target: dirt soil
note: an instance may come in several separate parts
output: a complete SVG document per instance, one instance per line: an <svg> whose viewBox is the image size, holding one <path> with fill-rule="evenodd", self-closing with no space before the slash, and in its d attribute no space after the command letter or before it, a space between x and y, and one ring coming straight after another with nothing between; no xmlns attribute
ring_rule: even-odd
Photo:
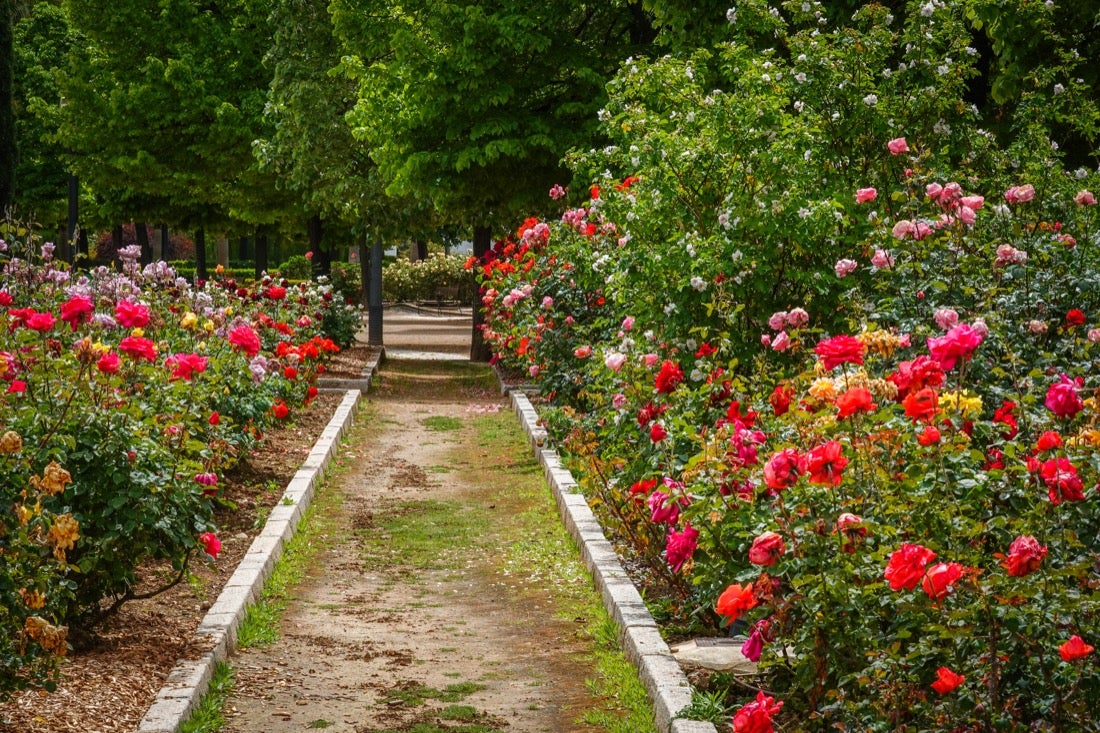
<svg viewBox="0 0 1100 733"><path fill-rule="evenodd" d="M228 733L278 733L323 728L337 733L470 731L549 732L598 730L577 722L582 712L598 705L583 681L595 675L584 653L590 643L579 633L581 619L557 617L553 590L507 569L501 558L530 499L507 489L517 471L538 472L513 457L479 445L469 424L473 416L508 409L485 377L442 380L439 371L461 372L470 366L389 362L382 369L356 428L346 440L336 477L324 491L335 493L329 513L321 552L284 617L280 640L272 647L240 651L232 657L237 682L228 706ZM400 537L403 520L429 516L439 527L426 556L418 556L417 539Z"/></svg>
<svg viewBox="0 0 1100 733"><path fill-rule="evenodd" d="M343 395L321 393L308 409L295 411L291 422L281 429L268 432L262 445L218 483L223 496L238 506L237 511L221 510L216 517L223 546L218 559L192 562L193 578L150 600L130 602L91 634L89 639L66 660L59 689L51 694L27 691L9 703L0 705L0 731L7 733L116 733L135 730L177 660L196 656L192 643L196 628L260 529L267 512L274 506L332 416ZM358 377L371 351L362 345L347 349L330 362L327 377ZM171 575L169 567L152 565L142 568L140 590L160 587Z"/></svg>

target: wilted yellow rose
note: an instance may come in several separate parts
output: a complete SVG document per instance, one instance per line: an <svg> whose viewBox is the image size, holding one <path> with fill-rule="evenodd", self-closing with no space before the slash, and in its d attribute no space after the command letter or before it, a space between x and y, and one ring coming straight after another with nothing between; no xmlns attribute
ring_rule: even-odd
<svg viewBox="0 0 1100 733"><path fill-rule="evenodd" d="M50 495L58 494L64 491L65 486L72 482L71 475L68 471L64 469L55 461L51 461L44 469L41 481L37 483L36 488Z"/></svg>
<svg viewBox="0 0 1100 733"><path fill-rule="evenodd" d="M60 562L65 562L65 552L73 547L79 536L79 523L69 514L64 514L56 517L47 535L47 539L54 547L54 555Z"/></svg>
<svg viewBox="0 0 1100 733"><path fill-rule="evenodd" d="M0 438L0 454L10 454L20 452L23 447L23 442L21 436L12 430L7 430Z"/></svg>
<svg viewBox="0 0 1100 733"><path fill-rule="evenodd" d="M26 636L39 644L48 651L58 656L64 656L67 651L67 627L53 625L41 617L33 616L25 620L23 631Z"/></svg>

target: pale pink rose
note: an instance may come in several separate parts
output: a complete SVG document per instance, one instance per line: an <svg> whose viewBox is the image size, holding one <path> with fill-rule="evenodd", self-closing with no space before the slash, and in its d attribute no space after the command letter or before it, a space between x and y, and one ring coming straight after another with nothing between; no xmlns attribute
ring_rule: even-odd
<svg viewBox="0 0 1100 733"><path fill-rule="evenodd" d="M857 189L855 199L857 204L867 203L873 201L877 198L877 190L872 187Z"/></svg>
<svg viewBox="0 0 1100 733"><path fill-rule="evenodd" d="M624 354L616 352L611 352L605 356L605 366L615 372L619 372L626 361L626 357Z"/></svg>
<svg viewBox="0 0 1100 733"><path fill-rule="evenodd" d="M586 344L576 348L574 352L575 357L580 359L584 359L589 357L592 353L592 347Z"/></svg>
<svg viewBox="0 0 1100 733"><path fill-rule="evenodd" d="M790 346L790 339L788 335L785 331L781 331L772 338L771 347L774 351L780 351L778 352L786 351Z"/></svg>
<svg viewBox="0 0 1100 733"><path fill-rule="evenodd" d="M896 156L909 151L910 150L904 137L900 137L889 141L887 144L888 149L891 154Z"/></svg>
<svg viewBox="0 0 1100 733"><path fill-rule="evenodd" d="M1093 193L1087 190L1080 190L1073 199L1078 206L1095 205L1097 201Z"/></svg>
<svg viewBox="0 0 1100 733"><path fill-rule="evenodd" d="M801 308L797 307L788 312L787 317L787 325L793 328L798 328L808 323L809 317L807 312Z"/></svg>
<svg viewBox="0 0 1100 733"><path fill-rule="evenodd" d="M853 260L845 258L837 261L834 267L837 277L842 278L856 271L858 267L858 263Z"/></svg>
<svg viewBox="0 0 1100 733"><path fill-rule="evenodd" d="M627 403L627 399L625 395L621 393L616 393L612 399L612 404L615 409L623 409Z"/></svg>
<svg viewBox="0 0 1100 733"><path fill-rule="evenodd" d="M623 321L621 325L621 329L628 332L632 330L634 326L635 320L633 316L627 316Z"/></svg>
<svg viewBox="0 0 1100 733"><path fill-rule="evenodd" d="M941 205L947 205L956 202L962 195L961 185L956 182L948 182L943 188L940 198Z"/></svg>
<svg viewBox="0 0 1100 733"><path fill-rule="evenodd" d="M760 339L761 345L766 347L771 345L772 337L770 334L762 333Z"/></svg>
<svg viewBox="0 0 1100 733"><path fill-rule="evenodd" d="M899 336L898 345L901 348L909 348L911 345L911 334L906 333Z"/></svg>
<svg viewBox="0 0 1100 733"><path fill-rule="evenodd" d="M1048 326L1045 322L1037 320L1031 320L1028 324L1028 328L1029 332L1039 335L1047 333Z"/></svg>
<svg viewBox="0 0 1100 733"><path fill-rule="evenodd" d="M528 369L528 373L530 377L535 378L539 377L538 376L541 368L537 365L531 365Z"/></svg>
<svg viewBox="0 0 1100 733"><path fill-rule="evenodd" d="M999 267L1003 267L1009 264L1022 264L1027 261L1028 256L1026 251L1019 250L1008 244L1003 244L997 247L995 265Z"/></svg>
<svg viewBox="0 0 1100 733"><path fill-rule="evenodd" d="M892 229L892 235L898 239L904 239L908 236L911 236L915 230L915 226L913 222L909 220L904 219L896 222Z"/></svg>
<svg viewBox="0 0 1100 733"><path fill-rule="evenodd" d="M926 196L933 200L938 200L943 191L943 186L936 182L934 182L926 185Z"/></svg>
<svg viewBox="0 0 1100 733"><path fill-rule="evenodd" d="M1088 341L1093 344L1100 343L1100 328L1093 328L1088 331L1087 336Z"/></svg>
<svg viewBox="0 0 1100 733"><path fill-rule="evenodd" d="M1075 239L1072 235L1065 233L1058 235L1057 240L1062 244L1068 248L1074 248L1077 243Z"/></svg>
<svg viewBox="0 0 1100 733"><path fill-rule="evenodd" d="M769 319L768 322L769 327L777 331L782 330L787 323L788 315L787 311L779 311L772 314Z"/></svg>
<svg viewBox="0 0 1100 733"><path fill-rule="evenodd" d="M984 339L989 333L989 328L986 322L983 318L976 318L971 324L971 328Z"/></svg>
<svg viewBox="0 0 1100 733"><path fill-rule="evenodd" d="M567 325L572 325L575 321L575 320L572 316L568 316L564 319L564 323Z"/></svg>
<svg viewBox="0 0 1100 733"><path fill-rule="evenodd" d="M545 296L542 300L542 305L543 309L548 310L552 308L554 303L553 298L549 296Z"/></svg>
<svg viewBox="0 0 1100 733"><path fill-rule="evenodd" d="M979 195L970 195L968 196L964 196L959 199L959 203L963 206L965 206L975 211L981 209L984 205L984 197Z"/></svg>
<svg viewBox="0 0 1100 733"><path fill-rule="evenodd" d="M943 308L936 310L933 317L938 327L943 330L948 330L958 324L959 319L958 314L955 310L948 308Z"/></svg>
<svg viewBox="0 0 1100 733"><path fill-rule="evenodd" d="M1008 203L1024 203L1032 200L1035 195L1035 188L1030 184L1026 184L1022 186L1014 186L1008 189L1003 196Z"/></svg>
<svg viewBox="0 0 1100 733"><path fill-rule="evenodd" d="M956 212L957 218L967 226L972 227L976 221L976 214L974 210L966 206L960 206Z"/></svg>
<svg viewBox="0 0 1100 733"><path fill-rule="evenodd" d="M654 353L648 353L641 357L643 362L646 367L652 367L656 365L659 359L658 355Z"/></svg>
<svg viewBox="0 0 1100 733"><path fill-rule="evenodd" d="M928 224L922 221L919 221L914 224L913 237L916 240L920 240L931 234L934 230Z"/></svg>
<svg viewBox="0 0 1100 733"><path fill-rule="evenodd" d="M895 261L893 256L887 251L882 249L876 248L875 252L871 259L871 265L880 269L891 269Z"/></svg>

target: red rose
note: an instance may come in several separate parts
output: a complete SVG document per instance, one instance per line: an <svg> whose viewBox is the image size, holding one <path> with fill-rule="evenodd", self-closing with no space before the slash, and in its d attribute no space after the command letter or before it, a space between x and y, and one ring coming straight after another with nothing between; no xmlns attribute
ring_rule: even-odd
<svg viewBox="0 0 1100 733"><path fill-rule="evenodd" d="M964 567L960 563L938 563L927 569L921 581L922 588L932 600L942 600L952 592L954 584L962 577Z"/></svg>
<svg viewBox="0 0 1100 733"><path fill-rule="evenodd" d="M650 437L652 442L656 443L662 441L668 436L667 432L659 422L654 422L650 429Z"/></svg>
<svg viewBox="0 0 1100 733"><path fill-rule="evenodd" d="M153 361L156 357L156 348L154 343L150 340L143 337L126 337L121 340L118 347L120 351L134 358L144 359L148 361Z"/></svg>
<svg viewBox="0 0 1100 733"><path fill-rule="evenodd" d="M765 483L768 488L775 490L783 490L794 484L798 477L805 469L805 458L799 454L795 448L788 448L775 453L769 458L764 467L764 473Z"/></svg>
<svg viewBox="0 0 1100 733"><path fill-rule="evenodd" d="M843 419L860 412L873 412L877 406L870 391L863 387L854 387L837 396L836 403L838 410L837 419Z"/></svg>
<svg viewBox="0 0 1100 733"><path fill-rule="evenodd" d="M1040 467L1040 475L1048 489L1048 495L1052 504L1057 505L1063 500L1076 501L1084 501L1083 484L1075 467L1068 458L1058 458L1044 461Z"/></svg>
<svg viewBox="0 0 1100 733"><path fill-rule="evenodd" d="M829 370L840 364L847 363L859 365L863 363L863 357L866 351L865 345L858 339L849 335L839 335L820 342L815 346L814 351L821 359L825 368Z"/></svg>
<svg viewBox="0 0 1100 733"><path fill-rule="evenodd" d="M115 317L119 324L127 328L143 328L149 323L150 315L148 307L142 304L132 302L128 300L122 300L117 303L115 309Z"/></svg>
<svg viewBox="0 0 1100 733"><path fill-rule="evenodd" d="M766 531L754 539L748 554L748 558L751 563L765 567L772 566L785 552L786 548L782 536L772 531Z"/></svg>
<svg viewBox="0 0 1100 733"><path fill-rule="evenodd" d="M897 591L902 589L911 590L915 589L925 575L925 566L936 558L936 553L930 549L917 544L903 543L900 548L891 555L884 576L889 583L892 590Z"/></svg>
<svg viewBox="0 0 1100 733"><path fill-rule="evenodd" d="M744 612L751 609L757 605L757 600L753 592L753 584L749 583L744 586L737 584L731 584L718 598L715 609L717 613L727 618L727 623L731 623L739 617Z"/></svg>
<svg viewBox="0 0 1100 733"><path fill-rule="evenodd" d="M1066 325L1070 327L1080 326L1085 324L1087 320L1085 313L1079 309L1074 308L1067 312L1066 317Z"/></svg>
<svg viewBox="0 0 1100 733"><path fill-rule="evenodd" d="M1041 545L1032 535L1018 536L1011 544L1008 553L1002 564L1010 576L1023 577L1033 572L1039 568L1048 551L1047 546Z"/></svg>
<svg viewBox="0 0 1100 733"><path fill-rule="evenodd" d="M663 394L668 394L674 391L677 386L683 381L684 377L682 369L676 364L669 360L665 360L662 365L660 370L655 379L655 387L657 392Z"/></svg>
<svg viewBox="0 0 1100 733"><path fill-rule="evenodd" d="M1016 436L1018 432L1018 422L1013 412L1017 405L1014 401L1004 400L1002 406L995 411L992 422L1006 425L1009 428L1002 433L1002 437L1006 440L1010 440Z"/></svg>
<svg viewBox="0 0 1100 733"><path fill-rule="evenodd" d="M758 695L754 701L743 706L735 712L732 723L734 733L773 733L774 729L772 721L773 716L779 713L782 707L782 702L776 703L772 697L768 696L762 691L758 691Z"/></svg>
<svg viewBox="0 0 1100 733"><path fill-rule="evenodd" d="M810 483L831 486L836 486L840 484L842 479L842 471L849 461L843 456L841 443L834 440L815 447L806 455L806 469L810 476Z"/></svg>
<svg viewBox="0 0 1100 733"><path fill-rule="evenodd" d="M925 427L923 431L919 434L917 439L919 444L926 447L938 444L941 439L941 432L935 427L930 425Z"/></svg>
<svg viewBox="0 0 1100 733"><path fill-rule="evenodd" d="M1071 662L1089 655L1094 651L1094 647L1084 642L1080 636L1076 635L1072 635L1069 640L1059 646L1059 653L1062 659L1067 662Z"/></svg>
<svg viewBox="0 0 1100 733"><path fill-rule="evenodd" d="M283 400L278 400L272 407L273 415L278 419L285 419L289 414L289 409Z"/></svg>
<svg viewBox="0 0 1100 733"><path fill-rule="evenodd" d="M910 392L903 401L906 416L915 421L918 420L929 421L933 419L938 409L938 396L935 390L929 386L914 392Z"/></svg>
<svg viewBox="0 0 1100 733"><path fill-rule="evenodd" d="M1040 435L1037 444L1037 450L1041 452L1060 447L1064 444L1060 435L1054 431L1046 431Z"/></svg>
<svg viewBox="0 0 1100 733"><path fill-rule="evenodd" d="M949 693L961 685L965 680L965 676L957 674L945 666L937 669L937 680L930 685L938 693L942 695Z"/></svg>
<svg viewBox="0 0 1100 733"><path fill-rule="evenodd" d="M773 409L774 414L778 416L782 415L789 411L790 402L794 395L794 391L790 386L784 385L777 385L773 390L769 398L769 402Z"/></svg>

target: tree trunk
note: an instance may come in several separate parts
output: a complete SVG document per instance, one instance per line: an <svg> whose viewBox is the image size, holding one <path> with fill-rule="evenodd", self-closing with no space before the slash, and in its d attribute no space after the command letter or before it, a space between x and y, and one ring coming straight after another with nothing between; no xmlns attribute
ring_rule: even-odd
<svg viewBox="0 0 1100 733"><path fill-rule="evenodd" d="M371 261L371 256L367 248L367 236L365 228L359 238L359 264L361 287L359 302L361 306L368 307L370 303L369 296L370 291Z"/></svg>
<svg viewBox="0 0 1100 733"><path fill-rule="evenodd" d="M268 269L269 244L267 235L257 232L255 246L255 273L258 281Z"/></svg>
<svg viewBox="0 0 1100 733"><path fill-rule="evenodd" d="M123 246L123 228L120 224L112 229L112 242L114 249L114 256L117 260L119 252Z"/></svg>
<svg viewBox="0 0 1100 733"><path fill-rule="evenodd" d="M76 261L76 256L79 252L79 247L76 240L79 217L79 182L75 175L70 174L68 178L68 202L66 240L70 247L72 255L72 261Z"/></svg>
<svg viewBox="0 0 1100 733"><path fill-rule="evenodd" d="M375 239L372 243L370 258L371 264L368 321L368 344L380 346L383 344L383 309L382 286L382 268L384 249L381 238L375 234Z"/></svg>
<svg viewBox="0 0 1100 733"><path fill-rule="evenodd" d="M331 273L331 253L322 248L323 230L323 223L320 215L313 215L307 225L310 247L313 254L313 269L314 273L327 276Z"/></svg>
<svg viewBox="0 0 1100 733"><path fill-rule="evenodd" d="M170 240L169 233L169 228L167 223L160 224L160 232L161 250L160 259L167 261L171 259L179 259L179 254L173 251Z"/></svg>
<svg viewBox="0 0 1100 733"><path fill-rule="evenodd" d="M5 215L14 204L16 151L14 123L13 94L13 40L14 6L12 0L0 0L0 216Z"/></svg>
<svg viewBox="0 0 1100 733"><path fill-rule="evenodd" d="M426 260L428 255L428 245L427 241L420 239L416 239L411 243L410 250L410 260L415 261L419 261Z"/></svg>
<svg viewBox="0 0 1100 733"><path fill-rule="evenodd" d="M204 281L208 279L206 249L205 229L200 227L196 230L194 239L195 249L195 258L196 268L195 275L196 281Z"/></svg>
<svg viewBox="0 0 1100 733"><path fill-rule="evenodd" d="M135 234L136 240L141 249L140 262L143 266L152 262L152 250L147 226L145 222L135 222Z"/></svg>
<svg viewBox="0 0 1100 733"><path fill-rule="evenodd" d="M484 320L481 304L480 287L476 282L473 286L473 312L470 359L474 362L489 362L492 356L490 348L483 338L482 327ZM491 229L486 226L476 226L474 230L473 243L473 254L480 262L491 246Z"/></svg>

